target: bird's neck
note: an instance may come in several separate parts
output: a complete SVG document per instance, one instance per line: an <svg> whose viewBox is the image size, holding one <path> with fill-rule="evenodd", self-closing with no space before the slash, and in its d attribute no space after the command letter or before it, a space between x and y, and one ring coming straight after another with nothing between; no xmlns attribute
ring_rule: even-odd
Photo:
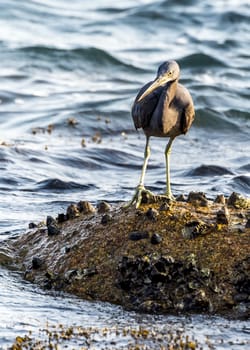
<svg viewBox="0 0 250 350"><path fill-rule="evenodd" d="M166 97L170 104L174 98L176 94L177 84L178 86L178 81L177 79L173 81L167 83L164 88L164 92L166 93Z"/></svg>

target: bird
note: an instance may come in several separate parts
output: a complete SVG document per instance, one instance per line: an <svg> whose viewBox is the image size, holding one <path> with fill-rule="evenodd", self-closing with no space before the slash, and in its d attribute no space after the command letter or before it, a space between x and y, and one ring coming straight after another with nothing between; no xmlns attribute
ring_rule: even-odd
<svg viewBox="0 0 250 350"><path fill-rule="evenodd" d="M135 205L137 209L141 204L143 192L146 192L148 196L155 196L152 192L144 188L144 180L148 162L150 155L150 148L149 141L151 137L170 138L165 149L166 173L166 191L164 198L171 200L175 199L171 191L170 176L170 156L172 144L175 138L182 134L186 134L190 128L195 118L195 113L193 100L188 90L183 85L179 83L180 73L180 68L178 63L173 60L169 60L162 63L159 67L157 73L156 78L143 86L139 91L132 106L132 116L135 128L138 129L142 128L146 137L146 142L144 154L144 159L140 179L134 195L128 205Z"/></svg>

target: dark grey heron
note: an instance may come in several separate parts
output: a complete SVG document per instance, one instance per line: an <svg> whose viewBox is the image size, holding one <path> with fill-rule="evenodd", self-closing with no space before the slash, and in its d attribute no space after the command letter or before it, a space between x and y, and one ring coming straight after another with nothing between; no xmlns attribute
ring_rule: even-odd
<svg viewBox="0 0 250 350"><path fill-rule="evenodd" d="M172 143L175 138L182 134L186 134L190 127L194 119L195 112L192 98L188 90L178 82L180 74L180 68L176 61L165 61L158 69L156 78L142 87L137 96L132 107L132 115L134 123L136 129L142 128L146 137L146 142L143 165L140 180L135 193L129 205L134 204L138 207L140 206L143 192L147 192L149 196L153 195L151 192L146 190L144 186L144 180L147 166L150 155L150 151L149 140L151 136L160 137L168 137L169 140L165 149L166 171L166 192L165 197L172 201L174 198L171 191L170 178L170 166L169 161Z"/></svg>

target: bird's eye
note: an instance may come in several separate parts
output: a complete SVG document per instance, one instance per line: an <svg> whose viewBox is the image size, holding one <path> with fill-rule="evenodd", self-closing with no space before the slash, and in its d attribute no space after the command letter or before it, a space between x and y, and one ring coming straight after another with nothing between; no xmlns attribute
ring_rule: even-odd
<svg viewBox="0 0 250 350"><path fill-rule="evenodd" d="M168 76L172 76L173 75L173 71L169 71L168 74Z"/></svg>

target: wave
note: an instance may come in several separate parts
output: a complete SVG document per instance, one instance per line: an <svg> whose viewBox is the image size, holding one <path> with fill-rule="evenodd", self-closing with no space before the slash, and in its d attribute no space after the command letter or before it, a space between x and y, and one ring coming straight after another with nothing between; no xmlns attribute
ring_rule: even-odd
<svg viewBox="0 0 250 350"><path fill-rule="evenodd" d="M226 25L235 25L238 27L240 23L245 23L249 24L249 15L248 17L247 12L245 13L240 13L236 11L228 11L221 14L220 18L220 22L223 26L224 27Z"/></svg>
<svg viewBox="0 0 250 350"><path fill-rule="evenodd" d="M233 172L226 168L226 167L214 165L208 165L204 164L200 166L195 168L188 172L187 176L210 176L229 175L233 175Z"/></svg>
<svg viewBox="0 0 250 350"><path fill-rule="evenodd" d="M140 169L142 165L138 165L138 157L135 156L125 151L121 151L117 149L101 148L103 149L98 149L98 152L95 150L92 151L90 155L91 155L91 159L93 159L101 163L107 164L110 166L115 166L124 168L129 169Z"/></svg>
<svg viewBox="0 0 250 350"><path fill-rule="evenodd" d="M210 55L203 53L193 53L193 54L183 57L178 60L180 64L183 68L200 68L205 66L206 68L209 67L225 67L227 66L225 62Z"/></svg>
<svg viewBox="0 0 250 350"><path fill-rule="evenodd" d="M236 186L237 190L246 194L250 194L250 176L244 175L238 175L240 176L236 176L232 179L231 184L232 186Z"/></svg>
<svg viewBox="0 0 250 350"><path fill-rule="evenodd" d="M200 109L196 109L196 113L195 122L196 127L207 128L211 128L215 131L233 131L240 130L240 127L238 126L236 121L231 120L227 117L225 116L223 112L219 112L209 108L198 108Z"/></svg>
<svg viewBox="0 0 250 350"><path fill-rule="evenodd" d="M57 178L50 178L36 183L36 190L43 191L64 191L83 190L87 190L91 188L95 188L96 187L92 184L81 184L71 181L64 181ZM33 191L34 189L30 190Z"/></svg>
<svg viewBox="0 0 250 350"><path fill-rule="evenodd" d="M138 68L119 59L105 50L95 47L78 48L70 49L62 49L54 47L37 45L35 46L27 46L17 49L17 53L22 54L33 60L40 60L53 62L57 66L62 68L71 70L76 67L81 69L87 65L95 66L93 67L101 66L102 70L106 67L122 67L123 69L127 69L137 71Z"/></svg>

